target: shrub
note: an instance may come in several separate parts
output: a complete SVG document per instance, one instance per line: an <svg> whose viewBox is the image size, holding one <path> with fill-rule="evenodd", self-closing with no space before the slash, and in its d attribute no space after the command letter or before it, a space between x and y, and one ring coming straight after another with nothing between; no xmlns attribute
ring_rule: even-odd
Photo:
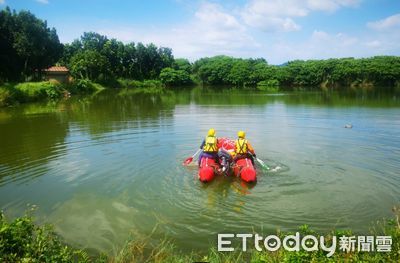
<svg viewBox="0 0 400 263"><path fill-rule="evenodd" d="M15 86L16 91L15 98L19 101L35 101L40 99L49 98L53 99L58 98L62 96L64 90L60 83L54 81L50 82L46 81L44 82L31 82L21 83Z"/></svg>
<svg viewBox="0 0 400 263"><path fill-rule="evenodd" d="M162 88L163 86L163 84L158 80L144 80L142 86L142 87L149 88Z"/></svg>
<svg viewBox="0 0 400 263"><path fill-rule="evenodd" d="M76 261L83 262L88 262L89 259L85 252L79 250L75 250L63 245L58 236L53 232L52 227L48 225L40 226L35 225L31 216L27 214L10 222L6 220L2 211L0 213L0 262L72 262Z"/></svg>
<svg viewBox="0 0 400 263"><path fill-rule="evenodd" d="M9 104L11 99L11 95L9 90L5 88L1 87L0 88L0 107L1 107L5 106Z"/></svg>
<svg viewBox="0 0 400 263"><path fill-rule="evenodd" d="M193 81L190 77L189 73L186 71L182 70L178 70L170 68L163 68L159 76L162 82L163 83L168 86L173 86L173 85L177 86L182 85L189 85L193 83Z"/></svg>
<svg viewBox="0 0 400 263"><path fill-rule="evenodd" d="M67 86L67 89L72 93L76 93L74 94L81 93L89 93L93 92L97 90L103 89L103 87L99 84L93 82L87 79L80 79L76 80Z"/></svg>

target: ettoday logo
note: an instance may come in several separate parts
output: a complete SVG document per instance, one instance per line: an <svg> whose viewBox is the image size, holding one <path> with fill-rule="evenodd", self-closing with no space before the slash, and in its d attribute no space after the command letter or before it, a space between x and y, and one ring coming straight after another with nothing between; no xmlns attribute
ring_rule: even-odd
<svg viewBox="0 0 400 263"><path fill-rule="evenodd" d="M380 252L391 252L392 238L389 236L349 236L341 236L338 243L337 236L330 237L328 241L324 236L316 237L312 235L306 235L301 237L299 232L297 232L293 235L287 235L281 241L281 238L275 235L269 235L264 238L263 236L256 234L218 234L218 251L225 252L230 252L235 250L235 248L231 247L232 239L239 239L242 245L241 247L242 251L247 251L247 248L253 244L255 249L260 252L263 251L263 247L268 251L274 252L282 248L288 251L298 251L303 250L309 252L321 250L327 252L326 256L331 257L337 249L338 244L339 246L339 250L346 252L356 251L371 252L375 251Z"/></svg>

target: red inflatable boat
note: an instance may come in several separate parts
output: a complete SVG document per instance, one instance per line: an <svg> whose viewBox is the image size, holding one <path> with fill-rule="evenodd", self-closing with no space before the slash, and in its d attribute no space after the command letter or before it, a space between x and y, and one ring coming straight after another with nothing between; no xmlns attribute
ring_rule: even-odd
<svg viewBox="0 0 400 263"><path fill-rule="evenodd" d="M235 146L235 141L228 138L218 138L219 158L219 164L212 158L207 157L203 157L200 162L199 171L199 180L203 182L209 182L219 173L223 173L226 175L230 175L233 173L236 177L240 177L243 181L248 182L256 182L256 172L255 168L252 163L250 158L245 158L239 159L234 161L231 153L234 152Z"/></svg>
<svg viewBox="0 0 400 263"><path fill-rule="evenodd" d="M205 157L203 157L200 162L199 171L199 180L202 182L207 183L205 182L210 182L215 176L219 167L219 163L218 165L213 158Z"/></svg>
<svg viewBox="0 0 400 263"><path fill-rule="evenodd" d="M239 159L234 162L233 170L235 175L235 176L240 177L244 181L249 183L251 182L255 182L256 180L256 172L255 167L254 167L250 158L242 158L244 159Z"/></svg>

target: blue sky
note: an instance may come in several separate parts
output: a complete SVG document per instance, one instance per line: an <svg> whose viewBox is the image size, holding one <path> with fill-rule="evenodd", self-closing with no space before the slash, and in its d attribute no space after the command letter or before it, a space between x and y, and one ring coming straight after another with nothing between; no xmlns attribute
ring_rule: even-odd
<svg viewBox="0 0 400 263"><path fill-rule="evenodd" d="M172 48L175 57L185 57L192 61L201 57L224 54L236 57L263 57L271 64L279 64L296 59L322 59L334 57L366 57L378 55L400 55L400 0L227 0L164 0L132 1L111 0L0 0L0 7L10 6L14 10L28 9L39 18L47 20L49 27L56 27L60 40L64 43L70 42L86 31L94 31L125 42L135 42L152 43Z"/></svg>

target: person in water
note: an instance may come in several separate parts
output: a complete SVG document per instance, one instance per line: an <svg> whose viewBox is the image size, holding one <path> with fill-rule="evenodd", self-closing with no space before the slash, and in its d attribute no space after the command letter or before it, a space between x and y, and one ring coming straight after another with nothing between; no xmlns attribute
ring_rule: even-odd
<svg viewBox="0 0 400 263"><path fill-rule="evenodd" d="M202 151L199 157L198 162L199 166L201 163L201 159L205 157L212 158L218 163L218 140L216 136L215 135L216 131L212 128L208 131L207 136L203 141L200 146L200 149L202 149Z"/></svg>
<svg viewBox="0 0 400 263"><path fill-rule="evenodd" d="M246 136L244 131L240 131L237 133L238 137L237 140L235 142L235 155L234 160L236 160L246 158L250 158L252 162L253 166L254 164L254 158L256 158L256 156L255 152L253 148L247 139L245 139Z"/></svg>

